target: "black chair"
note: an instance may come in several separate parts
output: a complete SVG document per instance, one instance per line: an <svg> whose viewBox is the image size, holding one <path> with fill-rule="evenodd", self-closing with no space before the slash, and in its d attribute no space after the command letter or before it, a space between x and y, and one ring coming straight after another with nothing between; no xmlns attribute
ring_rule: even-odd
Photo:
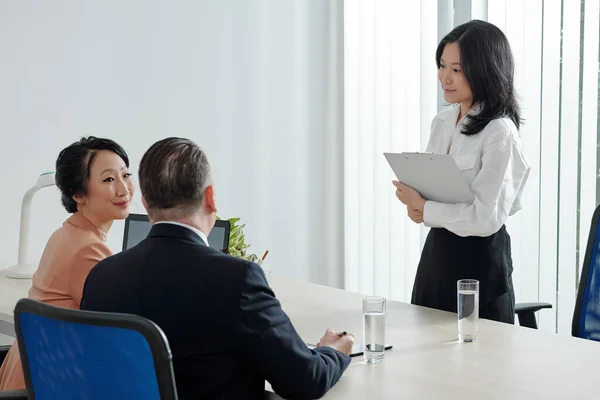
<svg viewBox="0 0 600 400"><path fill-rule="evenodd" d="M600 341L600 231L600 205L598 205L595 210L592 218L588 238L583 266L581 274L572 323L572 336L596 341ZM519 317L520 325L533 328L537 328L535 317L534 313L543 308L551 308L551 305L546 303L525 303L516 305L516 313Z"/></svg>
<svg viewBox="0 0 600 400"><path fill-rule="evenodd" d="M11 345L4 345L0 346L0 365L1 365L6 357Z"/></svg>
<svg viewBox="0 0 600 400"><path fill-rule="evenodd" d="M95 399L151 399L176 400L177 396L170 349L165 335L156 324L139 316L124 314L92 312L56 307L29 299L20 299L15 308L15 325L26 385L29 398L37 400L78 398Z"/></svg>
<svg viewBox="0 0 600 400"><path fill-rule="evenodd" d="M0 391L0 400L27 400L28 396L26 390L14 390L10 391ZM11 345L2 345L0 348L0 366L6 357Z"/></svg>
<svg viewBox="0 0 600 400"><path fill-rule="evenodd" d="M535 313L536 312L542 309L548 309L552 308L552 305L548 303L543 303L533 302L531 303L520 303L515 305L515 313L518 318L520 326L536 329L538 328L536 320Z"/></svg>
<svg viewBox="0 0 600 400"><path fill-rule="evenodd" d="M595 341L600 341L600 234L599 230L600 210L600 204L596 209L592 218L585 255L576 301L572 323L572 336L587 339Z"/></svg>
<svg viewBox="0 0 600 400"><path fill-rule="evenodd" d="M9 391L0 391L0 400L26 400L29 398L26 390L13 390Z"/></svg>

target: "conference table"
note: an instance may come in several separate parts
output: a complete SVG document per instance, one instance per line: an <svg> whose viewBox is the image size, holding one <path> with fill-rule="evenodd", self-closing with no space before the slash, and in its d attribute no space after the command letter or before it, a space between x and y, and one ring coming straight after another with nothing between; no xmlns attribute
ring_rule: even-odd
<svg viewBox="0 0 600 400"><path fill-rule="evenodd" d="M600 343L480 319L478 340L472 343L458 343L456 314L434 310L388 300L386 320L386 341L393 345L393 349L387 351L382 364L366 364L361 357L355 357L338 383L325 395L324 399L576 399L598 398L598 368L600 364ZM301 337L308 343L317 343L327 327L356 334L357 342L362 338L362 294L294 280L274 275L270 283ZM0 270L0 321L12 325L14 305L19 298L26 296L31 281L6 279ZM269 393L270 399L280 399L276 394Z"/></svg>

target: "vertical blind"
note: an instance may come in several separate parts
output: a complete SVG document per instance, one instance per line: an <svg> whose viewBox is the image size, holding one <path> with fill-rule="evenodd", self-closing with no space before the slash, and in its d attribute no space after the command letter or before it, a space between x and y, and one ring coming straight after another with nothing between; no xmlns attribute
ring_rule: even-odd
<svg viewBox="0 0 600 400"><path fill-rule="evenodd" d="M382 152L418 151L426 145L431 119L435 116L437 108L437 74L434 55L437 44L437 0L410 2L391 0L366 1L360 0L347 0L344 4L344 38L345 162L344 182L345 188L345 284L347 289L367 293L372 293L403 301L409 300L424 235L421 228L405 217L407 209L395 198L392 183L393 175Z"/></svg>

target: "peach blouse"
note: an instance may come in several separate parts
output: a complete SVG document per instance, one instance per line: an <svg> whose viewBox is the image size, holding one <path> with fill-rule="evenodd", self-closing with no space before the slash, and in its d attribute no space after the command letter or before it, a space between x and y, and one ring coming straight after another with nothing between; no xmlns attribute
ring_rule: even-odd
<svg viewBox="0 0 600 400"><path fill-rule="evenodd" d="M76 212L64 222L61 228L54 232L48 241L41 258L39 266L32 279L32 286L29 291L28 297L38 301L57 306L75 309L79 309L83 291L84 284L89 272L98 262L112 254L105 244L105 237L82 213ZM16 340L10 349L6 358L0 368L0 391L7 390L25 389L25 384Z"/></svg>

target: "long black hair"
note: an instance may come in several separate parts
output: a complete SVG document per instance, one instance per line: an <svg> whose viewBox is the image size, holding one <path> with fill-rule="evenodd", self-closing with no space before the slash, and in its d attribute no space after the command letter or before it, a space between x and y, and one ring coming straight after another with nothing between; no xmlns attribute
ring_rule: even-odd
<svg viewBox="0 0 600 400"><path fill-rule="evenodd" d="M438 45L436 53L436 61L439 70L441 56L446 45L450 43L457 43L460 50L460 63L466 80L470 87L473 97L471 107L477 105L481 108L479 113L475 115L468 115L466 124L461 133L467 135L473 135L479 133L491 121L498 118L509 117L519 129L521 124L520 109L514 87L514 60L508 40L502 31L494 25L480 20L473 20L457 27L444 37Z"/></svg>
<svg viewBox="0 0 600 400"><path fill-rule="evenodd" d="M108 139L89 136L69 145L61 151L57 159L56 164L55 180L57 186L61 192L61 200L63 205L67 212L74 213L77 211L77 203L72 197L78 195L87 195L91 166L98 151L105 150L111 151L118 155L125 163L129 168L129 159L124 149L114 141Z"/></svg>

